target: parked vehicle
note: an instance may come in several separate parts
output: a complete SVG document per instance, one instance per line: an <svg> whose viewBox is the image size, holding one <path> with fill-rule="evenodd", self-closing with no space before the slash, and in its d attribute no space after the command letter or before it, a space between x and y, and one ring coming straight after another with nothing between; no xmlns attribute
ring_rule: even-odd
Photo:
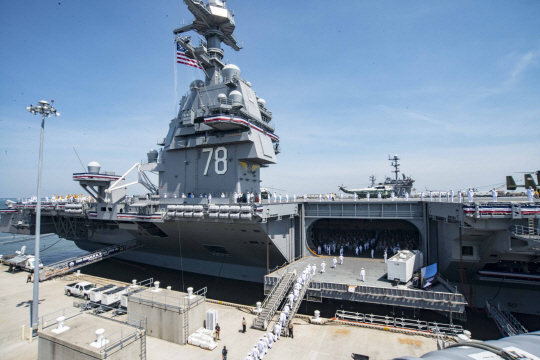
<svg viewBox="0 0 540 360"><path fill-rule="evenodd" d="M84 281L86 282L73 283L65 286L65 294L69 296L77 296L84 297L84 299L89 300L90 298L90 294L91 290L95 288L95 285L89 282Z"/></svg>

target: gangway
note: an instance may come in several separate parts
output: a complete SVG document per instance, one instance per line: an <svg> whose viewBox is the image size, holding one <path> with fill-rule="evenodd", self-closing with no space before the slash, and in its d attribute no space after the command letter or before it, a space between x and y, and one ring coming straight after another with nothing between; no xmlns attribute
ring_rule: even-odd
<svg viewBox="0 0 540 360"><path fill-rule="evenodd" d="M511 313L499 304L495 307L486 300L486 306L488 313L494 320L502 335L506 337L513 336L521 334L528 333L528 332Z"/></svg>
<svg viewBox="0 0 540 360"><path fill-rule="evenodd" d="M285 336L289 336L288 327L289 323L293 320L295 316L298 311L303 299L305 298L312 276L313 278L313 273L310 271L309 275L300 290L298 298L293 304L293 308L291 309L287 318L284 325L281 330L281 335ZM287 300L286 304L289 302ZM283 307L284 308L285 304Z"/></svg>
<svg viewBox="0 0 540 360"><path fill-rule="evenodd" d="M40 272L40 281L44 281L57 276L60 276L90 264L92 264L105 259L119 254L123 252L135 249L144 246L143 243L137 240L131 240L126 242L108 247L86 254L60 261L43 267L43 268Z"/></svg>
<svg viewBox="0 0 540 360"><path fill-rule="evenodd" d="M297 273L294 269L293 271L284 273L282 276L269 293L261 306L262 310L253 321L253 328L266 331L269 323L274 316L279 306L285 297L289 292L291 286L296 278Z"/></svg>

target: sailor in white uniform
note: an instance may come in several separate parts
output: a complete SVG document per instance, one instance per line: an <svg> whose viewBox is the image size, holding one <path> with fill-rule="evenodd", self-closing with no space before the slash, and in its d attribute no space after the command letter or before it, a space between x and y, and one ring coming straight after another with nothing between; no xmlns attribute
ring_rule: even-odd
<svg viewBox="0 0 540 360"><path fill-rule="evenodd" d="M246 360L254 360L251 355L253 354L251 353L250 351L245 359ZM257 360L259 359L254 359Z"/></svg>
<svg viewBox="0 0 540 360"><path fill-rule="evenodd" d="M294 298L294 294L291 292L288 296L289 301L291 309L293 306Z"/></svg>
<svg viewBox="0 0 540 360"><path fill-rule="evenodd" d="M321 273L325 273L325 269L326 265L324 261L323 261L321 265L322 268Z"/></svg>
<svg viewBox="0 0 540 360"><path fill-rule="evenodd" d="M289 305L285 305L283 312L284 313L286 317L288 317L290 312L290 308Z"/></svg>
<svg viewBox="0 0 540 360"><path fill-rule="evenodd" d="M273 193L274 203L278 202L277 201L277 196L276 192Z"/></svg>
<svg viewBox="0 0 540 360"><path fill-rule="evenodd" d="M279 203L283 202L282 201L282 196L283 195L279 194Z"/></svg>
<svg viewBox="0 0 540 360"><path fill-rule="evenodd" d="M271 349L275 340L273 339L275 339L274 335L271 330L267 335L268 341L268 347Z"/></svg>
<svg viewBox="0 0 540 360"><path fill-rule="evenodd" d="M280 321L280 325L283 327L285 325L286 317L285 313L283 311L280 315L279 319Z"/></svg>
<svg viewBox="0 0 540 360"><path fill-rule="evenodd" d="M339 258L340 258L340 265L343 265L343 260L344 258L342 254L341 254Z"/></svg>
<svg viewBox="0 0 540 360"><path fill-rule="evenodd" d="M374 258L374 248L373 250L372 248L371 253L372 258Z"/></svg>
<svg viewBox="0 0 540 360"><path fill-rule="evenodd" d="M405 192L405 195L406 201L409 201L409 193L407 192Z"/></svg>
<svg viewBox="0 0 540 360"><path fill-rule="evenodd" d="M385 248L384 253L384 263L387 263L387 251Z"/></svg>
<svg viewBox="0 0 540 360"><path fill-rule="evenodd" d="M528 201L531 202L533 202L533 199L535 192L530 185L529 188L527 190Z"/></svg>
<svg viewBox="0 0 540 360"><path fill-rule="evenodd" d="M268 351L268 339L266 334L265 333L262 339L263 342L265 347L265 355Z"/></svg>
<svg viewBox="0 0 540 360"><path fill-rule="evenodd" d="M391 198L393 202L395 199L395 195L393 191L391 193Z"/></svg>
<svg viewBox="0 0 540 360"><path fill-rule="evenodd" d="M449 202L450 201L449 196L450 198L450 193L448 192L446 192L446 202Z"/></svg>
<svg viewBox="0 0 540 360"><path fill-rule="evenodd" d="M322 196L323 195L319 194L319 201L322 202Z"/></svg>
<svg viewBox="0 0 540 360"><path fill-rule="evenodd" d="M321 255L321 247L319 244L318 249L318 255Z"/></svg>
<svg viewBox="0 0 540 360"><path fill-rule="evenodd" d="M463 201L463 195L461 191L459 191L458 194L458 199L459 203L462 203Z"/></svg>
<svg viewBox="0 0 540 360"><path fill-rule="evenodd" d="M265 349L264 344L261 337L258 343L257 344L259 352L260 359L262 360L265 353Z"/></svg>
<svg viewBox="0 0 540 360"><path fill-rule="evenodd" d="M474 192L471 187L467 191L468 202L470 203L473 202L474 198Z"/></svg>
<svg viewBox="0 0 540 360"><path fill-rule="evenodd" d="M259 360L261 359L260 354L258 348L258 346L256 345L254 345L254 349L253 347L251 354L253 358L253 360Z"/></svg>
<svg viewBox="0 0 540 360"><path fill-rule="evenodd" d="M293 291L294 299L294 301L297 301L299 297L299 289L295 288Z"/></svg>
<svg viewBox="0 0 540 360"><path fill-rule="evenodd" d="M425 196L424 192L421 192L421 200L424 201L424 196Z"/></svg>
<svg viewBox="0 0 540 360"><path fill-rule="evenodd" d="M289 200L289 196L287 192L286 197L286 201L288 204Z"/></svg>
<svg viewBox="0 0 540 360"><path fill-rule="evenodd" d="M313 277L316 273L316 271L317 267L316 264L313 264L312 267L312 275Z"/></svg>
<svg viewBox="0 0 540 360"><path fill-rule="evenodd" d="M343 201L343 192L340 192L340 200Z"/></svg>
<svg viewBox="0 0 540 360"><path fill-rule="evenodd" d="M307 201L307 194L304 194L303 198L304 196L304 201Z"/></svg>
<svg viewBox="0 0 540 360"><path fill-rule="evenodd" d="M451 202L454 202L454 192L451 188L450 192L450 196Z"/></svg>
<svg viewBox="0 0 540 360"><path fill-rule="evenodd" d="M280 339L281 327L282 326L278 323L276 323L274 329L274 333L275 339L276 341Z"/></svg>
<svg viewBox="0 0 540 360"><path fill-rule="evenodd" d="M370 198L370 194L369 191L366 195L366 198L369 203Z"/></svg>
<svg viewBox="0 0 540 360"><path fill-rule="evenodd" d="M335 256L333 260L333 264L332 268L336 268L337 266L337 259Z"/></svg>
<svg viewBox="0 0 540 360"><path fill-rule="evenodd" d="M294 192L293 197L293 202L296 202L296 195Z"/></svg>
<svg viewBox="0 0 540 360"><path fill-rule="evenodd" d="M494 187L491 192L492 197L493 201L493 202L497 202L497 195L498 195L496 190Z"/></svg>
<svg viewBox="0 0 540 360"><path fill-rule="evenodd" d="M364 269L365 268L362 268L360 274L362 282L365 282L365 277L366 273Z"/></svg>
<svg viewBox="0 0 540 360"><path fill-rule="evenodd" d="M429 191L430 201L433 201L433 192L431 191Z"/></svg>
<svg viewBox="0 0 540 360"><path fill-rule="evenodd" d="M378 200L381 201L382 197L380 191L378 194Z"/></svg>
<svg viewBox="0 0 540 360"><path fill-rule="evenodd" d="M438 194L439 202L441 202L442 198L442 192L439 191L439 196Z"/></svg>
<svg viewBox="0 0 540 360"><path fill-rule="evenodd" d="M355 248L356 256L358 256L359 248L357 244Z"/></svg>

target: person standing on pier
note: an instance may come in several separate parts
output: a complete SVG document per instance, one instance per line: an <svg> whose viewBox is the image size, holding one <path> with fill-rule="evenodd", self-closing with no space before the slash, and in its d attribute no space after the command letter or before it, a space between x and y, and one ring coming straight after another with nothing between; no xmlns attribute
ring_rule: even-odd
<svg viewBox="0 0 540 360"><path fill-rule="evenodd" d="M252 355L251 357L252 353L250 352L248 352L248 354L246 358L244 359L247 360L253 360ZM257 360L256 358L255 360Z"/></svg>
<svg viewBox="0 0 540 360"><path fill-rule="evenodd" d="M366 273L364 269L365 268L362 268L360 274L362 283L363 282L365 282L365 277Z"/></svg>
<svg viewBox="0 0 540 360"><path fill-rule="evenodd" d="M244 316L243 319L242 323L243 333L247 332L246 331L246 328L247 324Z"/></svg>
<svg viewBox="0 0 540 360"><path fill-rule="evenodd" d="M216 340L220 340L220 336L219 338L220 332L220 327L218 323L216 323L215 331L216 335Z"/></svg>
<svg viewBox="0 0 540 360"><path fill-rule="evenodd" d="M384 253L384 263L387 263L387 251L385 248Z"/></svg>
<svg viewBox="0 0 540 360"><path fill-rule="evenodd" d="M293 325L292 321L291 321L288 326L289 331L289 335L292 339L294 338L293 333Z"/></svg>
<svg viewBox="0 0 540 360"><path fill-rule="evenodd" d="M260 354L258 348L258 346L256 345L254 345L254 350L253 348L251 355L252 353L253 360L260 360Z"/></svg>
<svg viewBox="0 0 540 360"><path fill-rule="evenodd" d="M270 348L271 349L275 340L273 339L275 339L274 335L271 330L268 334L267 339L268 337L268 348Z"/></svg>
<svg viewBox="0 0 540 360"><path fill-rule="evenodd" d="M222 352L223 360L227 360L227 359L228 349L227 351L226 346L224 346Z"/></svg>

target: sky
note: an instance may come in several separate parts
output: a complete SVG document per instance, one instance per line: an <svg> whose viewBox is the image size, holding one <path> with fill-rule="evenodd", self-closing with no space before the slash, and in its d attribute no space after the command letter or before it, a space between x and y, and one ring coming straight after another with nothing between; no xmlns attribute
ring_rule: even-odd
<svg viewBox="0 0 540 360"><path fill-rule="evenodd" d="M226 5L235 13L235 36L244 48L239 53L224 45L225 59L240 67L242 74L271 110L282 150L277 163L261 171L262 185L291 193L315 193L337 191L337 186L361 187L369 184L369 176L374 174L379 182L392 174L388 155L400 155L403 173L414 177L416 190L456 190L474 187L484 191L504 183L506 175L514 175L518 183L523 181L520 172L540 169L540 1L281 1L251 1L229 0ZM179 65L175 82L173 29L193 19L182 0L68 1L29 0L0 2L0 197L27 197L36 194L40 128L40 118L27 112L24 108L41 100L53 100L61 116L46 119L42 196L83 192L71 175L84 170L73 148L85 166L91 161L99 161L102 170L123 173L146 156L146 152L167 135L169 121L176 116L176 102L187 90L190 82L204 74ZM143 186L134 186L130 193L145 193Z"/></svg>

